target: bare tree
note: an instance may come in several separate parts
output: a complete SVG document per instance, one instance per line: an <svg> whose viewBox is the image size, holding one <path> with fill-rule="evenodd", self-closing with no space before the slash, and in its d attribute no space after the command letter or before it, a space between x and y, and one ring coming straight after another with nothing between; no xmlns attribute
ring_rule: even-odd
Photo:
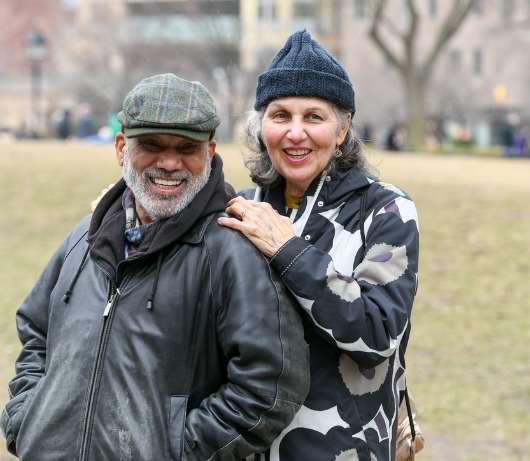
<svg viewBox="0 0 530 461"><path fill-rule="evenodd" d="M370 0L372 8L372 17L370 31L371 38L390 63L398 72L402 79L406 95L408 107L407 119L409 132L409 142L414 145L422 144L424 139L426 111L425 95L434 66L442 50L464 21L471 9L475 0L453 0L453 3L436 36L431 49L420 59L417 44L420 37L419 30L421 17L416 0L403 0L403 5L408 13L408 21L405 25L397 23L395 17L391 19L386 8L393 1L377 0ZM394 46L397 38L399 49Z"/></svg>

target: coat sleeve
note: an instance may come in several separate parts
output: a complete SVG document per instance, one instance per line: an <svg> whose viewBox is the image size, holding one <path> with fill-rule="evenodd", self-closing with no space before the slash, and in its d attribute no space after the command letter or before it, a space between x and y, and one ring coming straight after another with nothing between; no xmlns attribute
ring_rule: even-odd
<svg viewBox="0 0 530 461"><path fill-rule="evenodd" d="M332 227L332 248L326 253L298 237L293 238L273 256L271 263L281 275L284 282L294 294L318 333L328 342L344 351L363 368L373 368L392 355L399 346L402 338L407 336L413 301L416 292L418 264L419 236L416 210L413 202L407 195L393 186L388 190L378 184L368 196L368 204L364 228L366 237L366 250L362 246L357 213L352 213L354 222ZM354 234L344 238L345 227L357 230ZM351 272L338 271L338 267L349 267Z"/></svg>
<svg viewBox="0 0 530 461"><path fill-rule="evenodd" d="M187 460L240 460L253 453L266 450L277 436L291 421L303 402L309 389L309 355L297 302L270 267L268 262L246 238L236 231L218 228L216 233L207 240L212 261L212 290L217 308L217 330L218 340L227 361L227 380L218 391L203 401L198 408L191 411L186 420L185 449Z"/></svg>
<svg viewBox="0 0 530 461"><path fill-rule="evenodd" d="M34 392L45 372L46 362L46 346L48 326L48 312L50 295L55 286L69 247L73 239L80 240L73 231L62 243L51 258L31 291L17 311L16 320L18 335L23 347L15 363L15 370L16 376L9 382L8 387L10 399L3 410L1 418L1 428L6 441L8 451L16 456L16 441L19 430Z"/></svg>

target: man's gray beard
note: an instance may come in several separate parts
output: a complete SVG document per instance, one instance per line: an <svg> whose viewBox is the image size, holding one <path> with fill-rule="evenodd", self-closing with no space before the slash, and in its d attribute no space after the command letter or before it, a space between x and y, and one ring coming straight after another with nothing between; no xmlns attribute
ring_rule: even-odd
<svg viewBox="0 0 530 461"><path fill-rule="evenodd" d="M198 193L208 182L211 170L211 161L208 148L205 161L205 165L202 173L195 178L192 175L189 171L181 171L169 172L163 169L151 168L146 168L141 175L138 172L131 164L128 146L124 146L124 163L122 169L122 173L125 181L133 193L136 201L146 212L153 221L165 219L175 215L187 207ZM159 177L166 179L184 179L186 182L183 190L175 196L170 196L158 194L154 194L149 187L149 176Z"/></svg>

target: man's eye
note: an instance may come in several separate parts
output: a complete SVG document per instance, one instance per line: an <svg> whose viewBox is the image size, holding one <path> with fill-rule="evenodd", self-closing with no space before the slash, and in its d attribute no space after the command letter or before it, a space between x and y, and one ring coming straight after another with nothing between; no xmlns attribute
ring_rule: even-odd
<svg viewBox="0 0 530 461"><path fill-rule="evenodd" d="M144 141L139 143L139 146L144 149L150 150L154 150L158 148L158 147L157 143L149 141Z"/></svg>

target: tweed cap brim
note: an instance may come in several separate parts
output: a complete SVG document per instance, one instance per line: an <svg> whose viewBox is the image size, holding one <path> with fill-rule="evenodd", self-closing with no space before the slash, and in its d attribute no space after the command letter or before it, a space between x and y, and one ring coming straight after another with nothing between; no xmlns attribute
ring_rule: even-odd
<svg viewBox="0 0 530 461"><path fill-rule="evenodd" d="M157 127L153 126L142 126L144 127L130 128L124 127L124 135L128 138L132 138L150 135L170 135L185 138L197 142L204 142L209 141L211 134L216 131L214 130L206 132L188 130L180 128Z"/></svg>
<svg viewBox="0 0 530 461"><path fill-rule="evenodd" d="M152 134L164 134L178 136L199 142L207 141L220 123L213 98L206 88L199 82L188 81L168 73L146 78L139 83L129 92L125 98L122 111L118 113L117 117L123 127L123 131L126 137L135 137Z"/></svg>

